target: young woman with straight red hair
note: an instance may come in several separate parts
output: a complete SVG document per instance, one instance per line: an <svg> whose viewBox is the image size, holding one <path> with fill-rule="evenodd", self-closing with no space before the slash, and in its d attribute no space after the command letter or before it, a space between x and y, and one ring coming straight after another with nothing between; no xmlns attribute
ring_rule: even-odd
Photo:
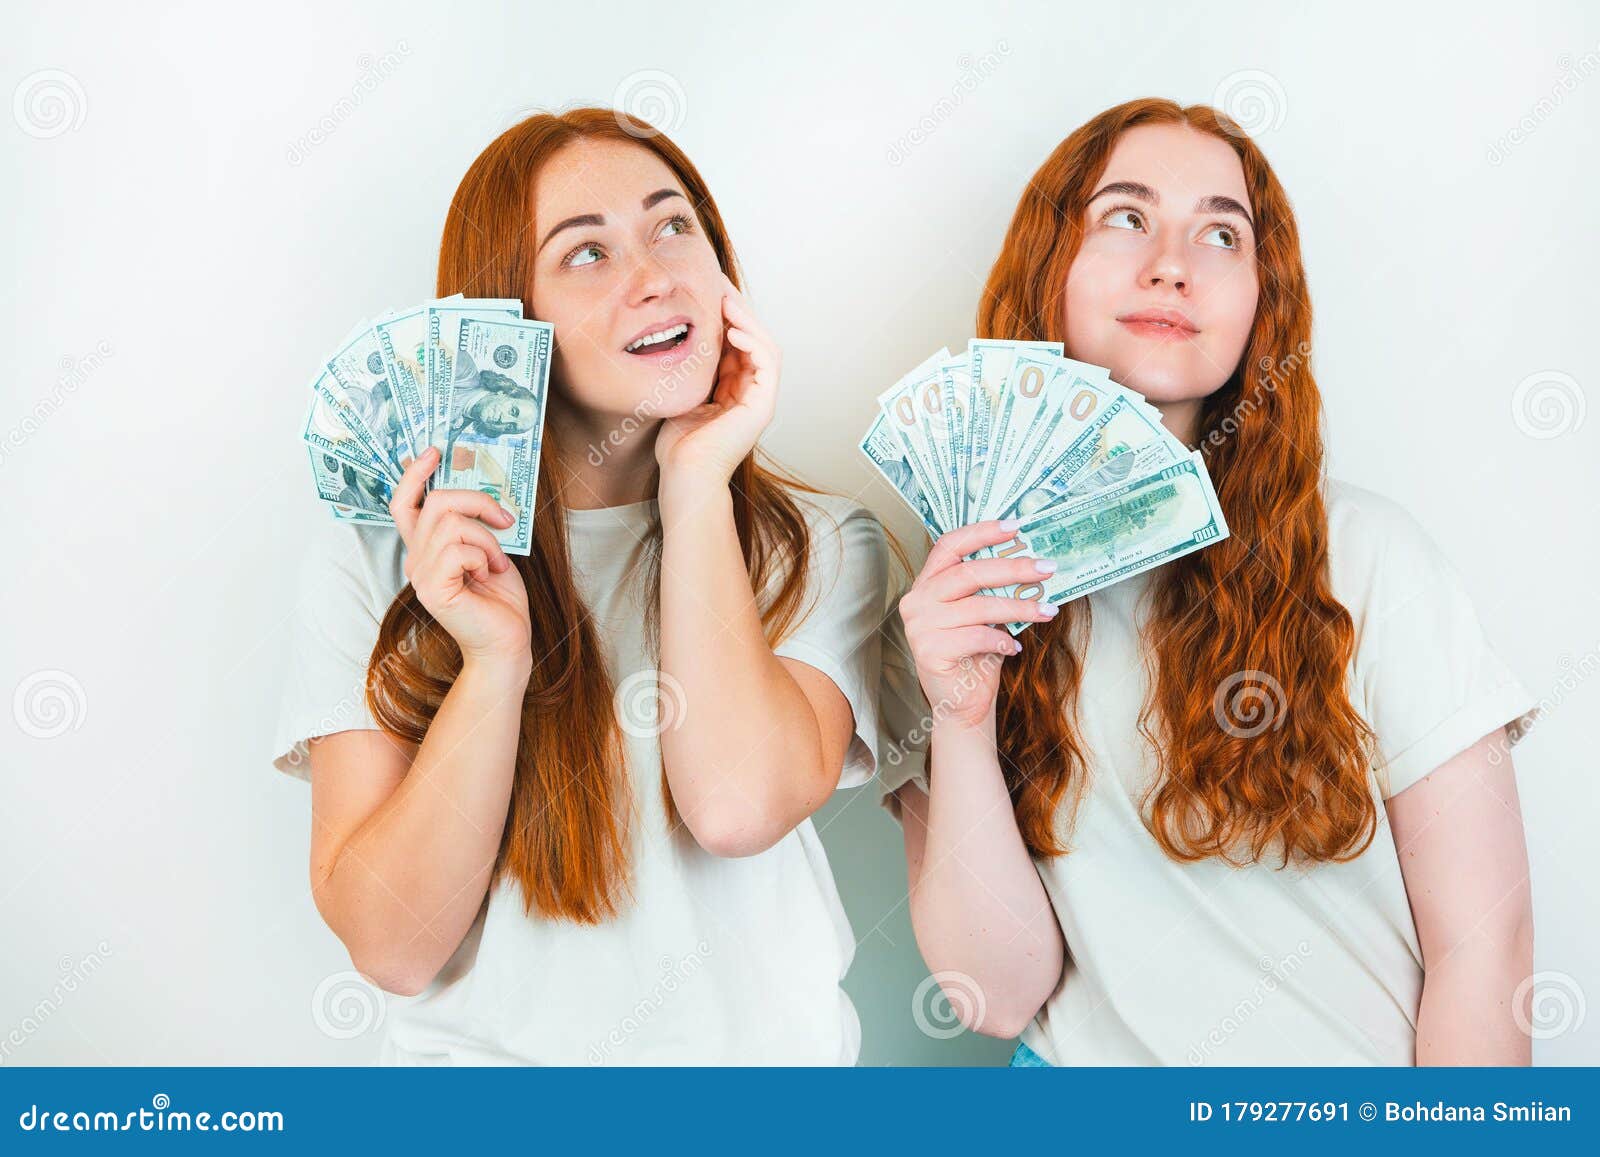
<svg viewBox="0 0 1600 1157"><path fill-rule="evenodd" d="M1101 366L1160 409L1168 430L1203 453L1232 536L1212 546L1048 612L1046 607L978 592L1038 577L1033 559L962 560L1011 536L1009 527L979 522L942 537L898 608L886 654L899 732L932 734L927 751L891 749L884 762L885 801L903 824L914 928L923 955L961 1019L978 1032L1021 1039L1012 1064L1527 1064L1532 925L1525 844L1509 750L1531 721L1532 697L1490 647L1458 573L1404 508L1372 492L1325 478L1318 388L1308 363L1311 316L1295 221L1285 194L1256 144L1212 108L1141 99L1107 110L1065 138L1027 185L985 289L977 323L980 337L1063 341L1068 356ZM1032 622L1016 642L994 623Z"/></svg>
<svg viewBox="0 0 1600 1157"><path fill-rule="evenodd" d="M774 414L780 354L740 291L733 247L706 184L684 153L640 120L603 108L524 119L483 150L458 187L442 237L437 294L522 299L527 316L554 323L555 352L530 556L506 557L490 530L505 525L496 502L476 490L423 488L438 456L427 451L396 486L391 528L332 526L303 571L294 668L278 732L275 766L312 781L311 883L317 907L362 974L393 994L381 1059L394 1064L853 1064L859 1051L859 1021L840 985L855 944L810 817L836 787L859 785L874 773L879 629L888 575L883 529L861 506L814 490L757 463L755 442Z"/></svg>

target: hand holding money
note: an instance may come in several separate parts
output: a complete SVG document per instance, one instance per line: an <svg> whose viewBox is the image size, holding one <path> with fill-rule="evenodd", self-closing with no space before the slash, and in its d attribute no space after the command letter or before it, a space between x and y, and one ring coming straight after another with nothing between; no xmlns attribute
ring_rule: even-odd
<svg viewBox="0 0 1600 1157"><path fill-rule="evenodd" d="M406 548L402 569L424 607L455 640L466 662L519 660L530 655L530 609L523 579L497 540L497 533L515 525L515 517L486 493L471 489L436 488L425 492L424 485L438 461L438 451L430 446L409 465L395 489L390 509Z"/></svg>
<svg viewBox="0 0 1600 1157"><path fill-rule="evenodd" d="M1010 520L1015 534L997 541L965 545L981 559L1039 558L1056 564L1048 575L1000 580L986 589L993 595L1041 601L1055 607L1224 539L1229 532L1203 461L1163 427L1160 412L1137 393L1110 379L1107 369L1064 357L1061 344L977 339L960 358L941 349L879 396L880 412L859 446L936 540L961 527L984 520ZM1005 622L1013 636L1037 619L1023 618Z"/></svg>

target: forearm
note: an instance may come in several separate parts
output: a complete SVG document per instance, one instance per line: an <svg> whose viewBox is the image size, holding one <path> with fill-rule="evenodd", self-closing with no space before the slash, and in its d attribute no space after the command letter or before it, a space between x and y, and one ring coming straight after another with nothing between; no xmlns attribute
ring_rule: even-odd
<svg viewBox="0 0 1600 1157"><path fill-rule="evenodd" d="M1015 821L1013 807L996 755L993 715L977 728L952 722L936 724L931 743L930 793L925 808L907 809L905 824L922 824L920 841L908 839L912 920L919 947L931 971L949 970L970 976L984 996L982 1021L969 1024L976 1030L1007 1038L1019 1034L1058 983L1064 960L1064 940L1048 896Z"/></svg>
<svg viewBox="0 0 1600 1157"><path fill-rule="evenodd" d="M369 966L376 978L392 979L397 989L415 988L433 976L457 947L475 919L491 877L508 810L528 667L518 661L494 667L467 663L444 698L405 777L392 794L343 847L319 890L319 907L359 967Z"/></svg>
<svg viewBox="0 0 1600 1157"><path fill-rule="evenodd" d="M726 486L691 490L663 486L661 500L664 543L660 591L662 680L683 696L682 715L660 733L662 754L675 802L696 837L731 854L750 854L773 844L814 810L827 795L818 722L803 691L782 665L767 642L733 518L732 497Z"/></svg>
<svg viewBox="0 0 1600 1157"><path fill-rule="evenodd" d="M1483 1066L1525 1066L1531 1064L1531 1038L1522 1026L1529 1024L1528 994L1519 990L1533 972L1532 933L1502 939L1499 944L1481 942L1456 949L1437 967L1427 968L1417 1021L1416 1064L1420 1066L1472 1065ZM1514 1004L1519 994L1524 998L1520 1012Z"/></svg>

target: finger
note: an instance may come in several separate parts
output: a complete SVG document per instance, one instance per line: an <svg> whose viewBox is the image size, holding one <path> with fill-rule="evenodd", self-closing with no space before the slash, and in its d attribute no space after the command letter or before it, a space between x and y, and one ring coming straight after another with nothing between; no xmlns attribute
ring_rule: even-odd
<svg viewBox="0 0 1600 1157"><path fill-rule="evenodd" d="M455 513L482 519L486 524L503 528L510 526L515 520L493 497L483 491L461 488L431 490L424 500L416 528L417 541L424 543L430 541L437 521L447 513Z"/></svg>
<svg viewBox="0 0 1600 1157"><path fill-rule="evenodd" d="M993 654L1008 655L1019 653L1022 647L1021 642L1002 629L989 626L972 626L946 632L946 645L951 648L953 657Z"/></svg>
<svg viewBox="0 0 1600 1157"><path fill-rule="evenodd" d="M498 573L504 569L499 563L509 564L495 534L478 519L450 512L442 516L435 524L430 537L427 541L426 549L436 553L445 546L457 542L473 544L483 549Z"/></svg>
<svg viewBox="0 0 1600 1157"><path fill-rule="evenodd" d="M435 557L436 561L433 579L441 585L456 586L459 580L470 578L475 581L487 581L489 558L485 551L475 545L457 542L445 546Z"/></svg>
<svg viewBox="0 0 1600 1157"><path fill-rule="evenodd" d="M976 625L1047 621L1057 616L1058 607L1035 598L1023 598L993 595L973 595L956 601L941 604L930 613L928 621L934 627L949 629Z"/></svg>
<svg viewBox="0 0 1600 1157"><path fill-rule="evenodd" d="M1055 572L1058 565L1055 560L1023 556L1008 558L967 559L947 568L929 581L926 587L929 594L941 601L953 601L973 594L986 588L996 588L1036 582L1041 577Z"/></svg>
<svg viewBox="0 0 1600 1157"><path fill-rule="evenodd" d="M986 520L954 529L941 536L934 544L919 575L919 583L961 561L966 555L987 546L995 546L1010 540L1021 523L1020 519Z"/></svg>
<svg viewBox="0 0 1600 1157"><path fill-rule="evenodd" d="M438 450L430 446L406 468L399 483L393 487L389 509L403 540L410 549L414 539L415 528L419 517L418 509L423 497L426 482L438 460Z"/></svg>

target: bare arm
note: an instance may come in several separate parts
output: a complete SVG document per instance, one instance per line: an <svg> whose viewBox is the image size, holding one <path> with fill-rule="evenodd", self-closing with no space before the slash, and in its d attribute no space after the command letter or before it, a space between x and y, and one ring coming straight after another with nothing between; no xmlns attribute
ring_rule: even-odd
<svg viewBox="0 0 1600 1157"><path fill-rule="evenodd" d="M460 944L484 900L507 817L527 667L473 664L463 668L418 747L375 730L346 731L310 742L314 809L310 883L319 912L345 945L356 968L386 990L409 995L424 988Z"/></svg>
<svg viewBox="0 0 1600 1157"><path fill-rule="evenodd" d="M675 802L698 843L716 855L749 856L773 845L824 803L838 782L854 726L849 702L827 676L802 662L776 656L764 637L760 615L735 528L731 494L726 485L679 489L668 483L661 491L664 542L661 572L661 670L683 690L682 718L660 733L663 759Z"/></svg>
<svg viewBox="0 0 1600 1157"><path fill-rule="evenodd" d="M1064 938L1050 900L1020 834L996 757L991 713L987 730L933 731L930 796L913 783L899 789L914 929L921 953L932 973L950 972L971 978L971 986L957 982L945 988L953 1009L969 1029L1006 1039L1018 1036L1058 985L1065 957Z"/></svg>
<svg viewBox="0 0 1600 1157"><path fill-rule="evenodd" d="M913 783L897 790L905 839L913 926L922 956L932 972L960 974L944 989L963 1024L987 1035L1010 1038L1019 1034L1059 983L1065 956L1065 942L1049 898L1020 833L997 755L994 710L1001 664L1017 648L1010 636L990 623L1045 620L1051 614L1034 601L978 594L980 590L1030 580L1042 571L1032 557L961 561L968 553L1009 539L1015 526L989 521L954 530L936 542L912 590L899 603L918 677L931 707L930 796Z"/></svg>
<svg viewBox="0 0 1600 1157"><path fill-rule="evenodd" d="M1513 1007L1514 996L1533 971L1533 925L1526 844L1513 768L1505 753L1505 732L1499 728L1387 801L1388 814L1423 955L1425 976L1417 1027L1417 1065L1529 1065L1531 1040L1517 1020L1527 1025L1527 992L1520 1012Z"/></svg>
<svg viewBox="0 0 1600 1157"><path fill-rule="evenodd" d="M525 692L532 668L528 599L520 574L501 550L488 524L505 527L512 519L486 493L457 489L422 490L438 456L431 448L414 461L396 486L390 508L407 548L403 569L422 604L459 645L464 665L417 746L373 730L343 732L311 742L313 809L311 883L318 910L346 946L356 968L386 990L407 994L422 991L458 947L483 903L507 817Z"/></svg>

